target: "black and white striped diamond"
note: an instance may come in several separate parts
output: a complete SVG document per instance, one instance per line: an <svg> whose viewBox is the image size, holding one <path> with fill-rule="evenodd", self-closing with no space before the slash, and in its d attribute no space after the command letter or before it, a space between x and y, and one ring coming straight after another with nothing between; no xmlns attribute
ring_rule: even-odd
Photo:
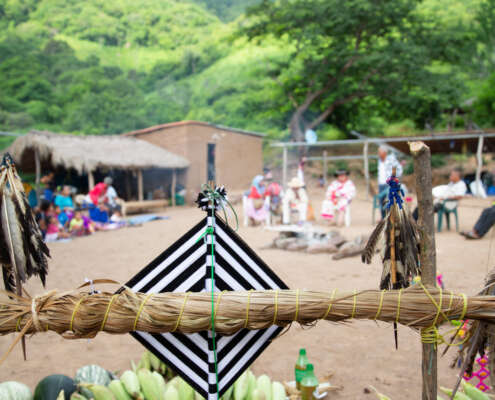
<svg viewBox="0 0 495 400"><path fill-rule="evenodd" d="M137 292L148 293L177 292L194 292L211 291L211 235L206 236L206 241L199 240L209 226L214 225L214 238L215 242L213 255L215 279L215 291L231 291L281 289L288 288L241 238L217 216L214 220L210 214L178 240L129 281L126 286ZM132 332L134 337L168 365L206 399L213 399L221 396L252 363L281 331L279 327L274 326L261 330L242 330L233 335L216 335L216 342L219 391L217 396L216 379L211 336L211 332L203 332L187 335L178 333L152 334L141 332Z"/></svg>

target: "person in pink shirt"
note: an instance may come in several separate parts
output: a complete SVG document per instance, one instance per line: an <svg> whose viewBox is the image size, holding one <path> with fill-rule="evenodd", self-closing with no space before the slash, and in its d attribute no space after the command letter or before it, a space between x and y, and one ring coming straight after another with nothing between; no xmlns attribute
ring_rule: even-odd
<svg viewBox="0 0 495 400"><path fill-rule="evenodd" d="M348 178L348 171L344 170L340 170L335 172L336 179L328 186L325 199L322 204L321 216L332 223L335 222L341 227L344 223L345 212L347 208L356 194L356 189L354 183ZM338 213L338 221L335 220L335 214Z"/></svg>
<svg viewBox="0 0 495 400"><path fill-rule="evenodd" d="M89 192L89 197L92 203L96 206L99 204L99 199L104 197L106 193L107 189L107 184L103 182L99 182L101 183L96 184L93 189Z"/></svg>
<svg viewBox="0 0 495 400"><path fill-rule="evenodd" d="M63 230L57 217L55 216L50 216L48 219L47 231L46 232L45 238L45 242L51 242L64 238L68 238L69 234Z"/></svg>

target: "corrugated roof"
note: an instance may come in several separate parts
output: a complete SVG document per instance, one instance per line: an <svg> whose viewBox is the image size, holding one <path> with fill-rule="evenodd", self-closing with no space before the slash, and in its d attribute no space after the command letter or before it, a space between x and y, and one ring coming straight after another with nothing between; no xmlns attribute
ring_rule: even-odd
<svg viewBox="0 0 495 400"><path fill-rule="evenodd" d="M257 132L249 131L220 125L199 121L188 120L184 121L181 121L162 124L153 126L146 128L125 133L121 134L124 136L138 136L144 134L150 133L158 130L162 130L177 127L191 125L195 125L213 127L217 129L242 134L254 136L262 138L265 134Z"/></svg>

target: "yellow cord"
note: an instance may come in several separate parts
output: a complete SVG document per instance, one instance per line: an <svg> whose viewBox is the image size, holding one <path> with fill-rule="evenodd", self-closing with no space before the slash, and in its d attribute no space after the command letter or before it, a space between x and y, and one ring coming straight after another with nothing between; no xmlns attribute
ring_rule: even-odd
<svg viewBox="0 0 495 400"><path fill-rule="evenodd" d="M184 301L181 308L176 324L174 328L171 332L175 332L178 328L180 326L181 318L182 318L186 303L189 296L191 292L187 292L185 295Z"/></svg>
<svg viewBox="0 0 495 400"><path fill-rule="evenodd" d="M357 295L357 291L355 288L353 298L353 309L352 311L351 318L352 320L355 316Z"/></svg>
<svg viewBox="0 0 495 400"><path fill-rule="evenodd" d="M114 295L113 295L107 307L106 313L105 313L100 330L101 331L103 331L108 317L111 306L113 302L113 301L120 295L116 294Z"/></svg>
<svg viewBox="0 0 495 400"><path fill-rule="evenodd" d="M253 290L251 288L248 293L247 305L246 310L246 316L245 321L244 328L247 328L248 324L249 316L250 302L250 298Z"/></svg>
<svg viewBox="0 0 495 400"><path fill-rule="evenodd" d="M450 292L450 296L449 303L447 310L449 310L446 312L450 311L451 307L452 307L454 294L452 291L448 291Z"/></svg>
<svg viewBox="0 0 495 400"><path fill-rule="evenodd" d="M298 320L299 304L299 289L297 289L296 292L296 308L294 320L297 322Z"/></svg>
<svg viewBox="0 0 495 400"><path fill-rule="evenodd" d="M69 329L71 331L73 331L73 324L76 313L80 305L85 298L88 297L88 294L85 295L79 299L74 308L71 318Z"/></svg>
<svg viewBox="0 0 495 400"><path fill-rule="evenodd" d="M276 325L277 316L278 312L278 290L275 290L275 295L274 316L273 320L272 325Z"/></svg>
<svg viewBox="0 0 495 400"><path fill-rule="evenodd" d="M337 292L337 289L334 289L332 292L328 308L325 314L322 318L322 319L326 319L330 312L333 305L333 301Z"/></svg>
<svg viewBox="0 0 495 400"><path fill-rule="evenodd" d="M220 303L221 298L224 292L226 292L225 290L223 291L221 291L218 296L217 302L215 306L213 318L213 322L215 321L218 308L218 307Z"/></svg>
<svg viewBox="0 0 495 400"><path fill-rule="evenodd" d="M20 325L22 318L22 316L20 316L17 321L16 326L16 331L17 333L20 329Z"/></svg>
<svg viewBox="0 0 495 400"><path fill-rule="evenodd" d="M467 297L463 292L461 295L463 298L463 306L462 315L461 313L460 319L461 321L464 320L465 317L467 312L468 305L468 301Z"/></svg>
<svg viewBox="0 0 495 400"><path fill-rule="evenodd" d="M153 293L149 293L144 299L141 303L141 304L136 315L136 316L133 327L133 331L136 331L137 326L140 316L145 304Z"/></svg>
<svg viewBox="0 0 495 400"><path fill-rule="evenodd" d="M383 289L381 292L379 304L379 306L376 314L374 320L377 320L382 310L383 301L384 295L386 291L386 289Z"/></svg>
<svg viewBox="0 0 495 400"><path fill-rule="evenodd" d="M398 323L399 322L400 312L401 297L403 290L402 288L399 290L398 301L396 316L396 323Z"/></svg>
<svg viewBox="0 0 495 400"><path fill-rule="evenodd" d="M444 344L448 346L458 346L463 344L468 340L469 336L468 334L462 341L454 343L450 343L445 340L443 335L439 333L437 325L440 314L445 320L449 321L449 319L442 310L443 296L443 292L441 288L438 287L440 299L438 304L423 284L419 284L429 298L432 303L438 309L434 321L430 327L421 329L421 338L423 343L432 344L435 348L440 344ZM463 298L463 309L460 320L463 320L466 314L468 305L467 295L461 294ZM453 301L453 293L451 292L448 313ZM446 333L455 333L459 330L455 326L453 329Z"/></svg>

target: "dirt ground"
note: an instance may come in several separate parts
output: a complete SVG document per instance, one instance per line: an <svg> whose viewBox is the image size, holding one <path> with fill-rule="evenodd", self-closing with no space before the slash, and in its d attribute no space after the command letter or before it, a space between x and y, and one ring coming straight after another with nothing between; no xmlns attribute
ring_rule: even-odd
<svg viewBox="0 0 495 400"><path fill-rule="evenodd" d="M363 321L356 321L345 325L322 322L312 329L303 329L295 325L284 335L275 340L252 367L255 374L266 373L276 380L292 380L294 364L299 347L305 347L319 377L333 371L332 383L343 386L343 390L329 395L329 399L375 399L374 394L365 394L364 389L370 385L394 399L418 399L421 391L421 347L419 335L407 327L399 326L399 351L394 350L392 327L388 324ZM168 209L164 214L170 216L169 220L151 222L139 227L101 233L69 242L50 244L52 256L46 289L72 289L83 283L84 278L109 278L122 282L126 281L203 217L202 211L192 208ZM55 373L73 375L79 366L95 363L114 371L121 371L129 367L131 359L138 360L144 348L129 335L116 335L100 334L93 340L67 341L52 332L33 336L27 340L28 360L23 362L20 347L16 348L0 368L0 381L13 380L24 382L33 387L44 376ZM381 270L377 257L371 266L362 264L358 257L333 261L329 255L310 255L303 253L290 253L280 250L261 250L276 234L260 228L241 227L239 233L291 288L331 291L335 288L346 290L377 288ZM479 290L487 270L494 264L495 249L491 249L492 231L480 241L467 241L455 232L444 231L436 236L438 268L448 289L473 294ZM341 229L344 236L351 238L361 233L371 231L371 203L362 196L352 203L352 227ZM481 211L492 200L464 200L459 209L461 230L471 228ZM448 367L454 352L439 360L439 385L450 387L454 384L456 372ZM13 335L0 337L0 355L5 352L14 339ZM26 287L33 296L43 290L38 281L34 278ZM314 210L319 209L323 192L312 195Z"/></svg>

